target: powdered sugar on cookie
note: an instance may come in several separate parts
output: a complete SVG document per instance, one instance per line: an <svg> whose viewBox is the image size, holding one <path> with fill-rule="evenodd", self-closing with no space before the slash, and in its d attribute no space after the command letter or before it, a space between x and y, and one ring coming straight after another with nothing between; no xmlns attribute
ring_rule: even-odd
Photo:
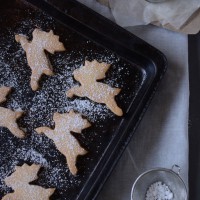
<svg viewBox="0 0 200 200"><path fill-rule="evenodd" d="M74 113L74 111L69 111L71 112L63 114L55 113L53 119L55 122L55 129L53 130L47 127L40 127L35 130L39 133L43 133L48 137L53 140L56 146L61 153L64 154L67 160L67 163L72 174L74 175L77 173L76 160L78 155L82 155L86 154L86 150L82 148L76 139L72 136L70 132L72 131L77 133L81 133L82 130L87 128L91 125L90 124L87 120L82 118L80 114Z"/></svg>
<svg viewBox="0 0 200 200"><path fill-rule="evenodd" d="M2 200L26 200L30 199L35 200L48 200L51 195L53 194L55 189L49 188L51 189L46 189L36 185L30 185L29 183L37 179L37 174L41 166L33 164L30 166L26 164L23 164L25 165L15 167L15 171L8 177L5 180L6 185L12 188L15 191L12 193L10 193L4 196Z"/></svg>
<svg viewBox="0 0 200 200"><path fill-rule="evenodd" d="M114 113L119 116L123 116L123 112L122 109L118 107L116 102L114 98L117 94L118 95L121 89L117 88L113 88L104 83L98 82L96 81L105 78L105 74L109 68L111 64L104 63L100 63L95 60L91 62L90 62L86 60L85 65L80 68L76 70L75 70L73 74L75 79L81 83L81 86L76 86L67 91L67 96L71 98L75 95L76 96L83 97L87 97L95 102L100 103L106 104L107 107Z"/></svg>
<svg viewBox="0 0 200 200"><path fill-rule="evenodd" d="M60 42L59 41L59 37L55 35L54 35L52 30L49 32L45 32L38 29L33 30L33 40L30 42L28 41L26 36L22 35L15 35L15 40L20 43L23 49L25 50L27 58L28 64L30 67L32 71L31 80L31 86L33 90L37 90L39 86L38 87L38 82L42 74L51 75L53 75L52 67L44 51L45 50L52 54L56 52L63 51L65 51L64 45Z"/></svg>

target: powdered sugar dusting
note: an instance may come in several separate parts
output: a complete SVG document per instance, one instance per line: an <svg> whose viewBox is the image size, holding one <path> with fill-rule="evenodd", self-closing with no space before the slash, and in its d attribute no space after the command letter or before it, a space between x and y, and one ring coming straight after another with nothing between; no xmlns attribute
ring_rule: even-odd
<svg viewBox="0 0 200 200"><path fill-rule="evenodd" d="M17 149L18 153L18 158L19 158L25 161L32 162L36 164L38 164L44 167L48 167L48 163L46 159L44 158L42 154L38 153L35 149L32 148L27 151L27 149L25 148L20 148L22 149Z"/></svg>
<svg viewBox="0 0 200 200"><path fill-rule="evenodd" d="M5 185L4 178L12 173L16 165L21 165L25 162L31 165L33 163L40 164L42 167L38 174L38 179L34 184L49 188L58 188L52 198L66 200L75 199L90 176L96 164L100 159L121 121L121 118L117 118L104 104L99 104L92 101L87 98L73 97L75 98L67 98L66 93L69 89L79 84L73 77L72 72L79 68L84 64L85 60L103 62L111 64L110 68L106 74L106 78L100 81L112 87L122 88L120 94L116 96L116 101L125 113L133 98L135 97L143 80L143 76L136 66L132 66L118 57L118 56L108 50L101 47L73 32L55 21L50 17L43 13L16 1L15 5L9 9L0 9L1 15L0 22L1 26L0 35L0 86L5 86L12 87L12 90L8 96L7 101L1 104L1 106L15 110L22 111L25 113L17 122L20 127L26 132L26 138L21 140L13 136L8 129L0 127L1 140L0 151L0 197L13 190ZM92 127L84 130L82 134L72 133L73 137L79 142L81 147L87 150L88 154L78 157L76 166L79 170L78 176L73 176L70 172L64 155L59 152L52 140L43 134L39 134L35 132L35 128L44 126L55 128L55 124L53 118L53 113L66 113L72 110L81 113L92 125ZM53 55L47 53L53 69L54 75L50 76L43 75L38 83L40 87L38 91L33 92L30 85L31 70L27 63L25 52L13 37L17 34L22 34L27 36L31 41L32 37L32 33L35 28L39 28L47 32L53 30L55 34L60 36L60 40L66 48L66 52L56 53Z"/></svg>
<svg viewBox="0 0 200 200"><path fill-rule="evenodd" d="M174 196L172 192L166 184L159 181L154 183L148 188L148 189L146 193L146 195L145 200L172 200Z"/></svg>
<svg viewBox="0 0 200 200"><path fill-rule="evenodd" d="M46 54L45 54L44 50L48 51L50 53L64 51L65 49L63 45L59 40L59 36L53 34L53 32L51 29L49 32L41 31L42 30L36 28L32 33L33 37L32 41L27 40L27 37L23 35L19 34L15 35L15 40L20 43L22 48L23 48L26 53L27 61L32 71L31 76L31 87L34 91L38 89L39 87L38 82L42 74L53 75L52 68Z"/></svg>
<svg viewBox="0 0 200 200"><path fill-rule="evenodd" d="M78 69L75 70L73 74L75 79L79 82L80 82L81 86L75 86L71 88L67 91L67 96L71 98L75 95L76 96L83 97L87 97L93 101L99 103L107 104L106 105L112 112L119 116L123 116L123 111L118 106L115 100L115 96L119 95L120 89L118 88L114 88L104 83L98 82L100 80L104 79L105 75L108 70L110 66L109 64L103 62L101 63L95 60L91 62L90 62L86 60L84 66L82 66Z"/></svg>
<svg viewBox="0 0 200 200"><path fill-rule="evenodd" d="M66 107L66 110L73 109L78 112L88 117L89 121L93 122L93 123L100 119L103 120L104 120L108 117L112 117L114 115L110 112L109 112L106 106L107 105L97 104L89 100L84 100L74 99L76 100L72 101L71 108L70 106Z"/></svg>
<svg viewBox="0 0 200 200"><path fill-rule="evenodd" d="M22 200L33 199L49 199L49 198L54 191L56 189L46 189L39 186L36 186L29 183L33 181L37 178L37 174L40 168L40 165L33 164L30 166L26 164L21 165L23 166L19 166L15 167L15 171L8 177L6 177L5 181L7 185L8 185L14 189L14 192L8 194L2 199L18 199Z"/></svg>
<svg viewBox="0 0 200 200"><path fill-rule="evenodd" d="M80 145L76 139L74 138L70 132L72 131L77 133L81 133L83 129L85 129L89 127L90 126L89 122L85 119L83 119L81 115L77 113L74 113L74 111L70 111L69 113L60 114L56 113L54 114L53 118L55 122L55 129L53 130L47 127L40 127L35 130L40 134L40 133L44 133L47 137L53 140L57 148L66 158L67 163L71 173L74 175L77 173L76 160L78 155L82 155L86 154L86 150L80 146Z"/></svg>

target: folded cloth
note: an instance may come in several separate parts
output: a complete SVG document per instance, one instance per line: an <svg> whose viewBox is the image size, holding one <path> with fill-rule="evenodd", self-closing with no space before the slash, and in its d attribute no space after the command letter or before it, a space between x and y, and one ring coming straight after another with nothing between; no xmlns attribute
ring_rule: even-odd
<svg viewBox="0 0 200 200"><path fill-rule="evenodd" d="M110 4L117 23L118 23L123 26L132 26L144 24L144 23L147 24L151 22L160 21L161 24L165 25L169 23L170 24L175 27L180 28L192 15L194 13L200 8L200 1L198 0L189 0L191 1L185 0L170 0L160 3L150 3L144 0L125 0L121 1L117 0L110 0Z"/></svg>
<svg viewBox="0 0 200 200"><path fill-rule="evenodd" d="M183 32L189 34L193 34L197 33L200 29L200 0L167 0L161 3L150 3L144 0L122 0L124 1L116 0L97 0L105 5L110 6L115 19L118 24L124 27L147 24L151 23L160 26L176 31Z"/></svg>

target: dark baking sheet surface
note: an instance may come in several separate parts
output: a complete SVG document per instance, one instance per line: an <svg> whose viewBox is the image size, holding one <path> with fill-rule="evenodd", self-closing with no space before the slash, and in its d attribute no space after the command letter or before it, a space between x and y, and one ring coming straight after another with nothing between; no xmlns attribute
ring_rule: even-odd
<svg viewBox="0 0 200 200"><path fill-rule="evenodd" d="M0 176L0 196L12 190L4 185L3 178L12 172L15 165L20 165L24 162L41 164L44 166L39 174L39 178L35 183L44 187L56 187L56 191L51 199L72 200L94 199L101 187L125 148L149 103L166 68L166 61L164 56L156 49L90 10L75 1L50 1L50 5L45 1L29 0L47 12L45 13L21 1L8 0L0 5L0 37L1 41L0 46L0 85L12 86L13 89L3 106L16 110L21 109L26 112L18 122L20 126L26 128L27 136L25 140L16 139L6 128L0 128L2 136L0 143ZM95 59L101 62L111 63L111 67L106 75L106 79L102 81L114 87L122 88L122 92L115 99L125 113L123 117L116 117L103 105L94 103L86 98L66 99L65 92L77 82L72 77L72 72L83 64L86 58L91 61ZM73 133L82 146L90 152L85 156L78 157L77 164L79 171L78 176L72 176L68 170L64 156L57 150L52 141L43 135L37 135L33 128L41 126L49 126L53 128L52 116L54 112L67 112L71 109L80 112L92 123L92 127L83 131L81 135ZM64 43L67 51L53 55L48 54L55 73L53 77L42 76L40 83L41 88L36 92L32 91L29 84L31 71L27 65L25 54L20 45L15 42L14 35L21 33L27 35L31 40L31 34L36 26L46 31L53 29L55 34L60 35L60 41ZM68 9L63 12L63 8ZM54 17L61 22L56 21Z"/></svg>
<svg viewBox="0 0 200 200"><path fill-rule="evenodd" d="M200 189L199 191L200 185L200 133L199 129L200 119L200 68L200 33L198 34L189 36L189 70L190 96L190 100L189 121L189 199L192 200L199 200L200 198Z"/></svg>

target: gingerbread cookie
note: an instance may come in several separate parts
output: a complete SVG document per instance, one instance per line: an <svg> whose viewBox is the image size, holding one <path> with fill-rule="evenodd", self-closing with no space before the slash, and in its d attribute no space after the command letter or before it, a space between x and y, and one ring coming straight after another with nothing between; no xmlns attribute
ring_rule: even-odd
<svg viewBox="0 0 200 200"><path fill-rule="evenodd" d="M85 65L80 68L75 70L73 74L75 79L76 80L81 83L81 86L76 86L67 91L67 97L72 97L75 95L81 97L87 97L93 101L99 103L107 104L106 105L112 112L119 116L123 116L123 112L121 108L119 108L115 100L115 96L118 95L121 90L121 89L117 88L113 88L104 83L98 82L96 81L105 78L105 74L111 65L104 62L100 63L95 60L91 62L85 60Z"/></svg>
<svg viewBox="0 0 200 200"><path fill-rule="evenodd" d="M58 149L66 158L67 162L70 172L74 175L77 173L76 160L78 155L83 155L87 153L87 151L81 147L77 140L76 139L70 132L72 131L77 133L81 133L82 130L87 128L90 127L90 123L85 119L82 118L81 114L76 113L73 111L68 112L70 113L58 114L60 113L55 113L53 117L53 119L55 122L55 129L53 130L47 127L40 127L36 129L37 133L43 133L48 137L53 140L55 144Z"/></svg>
<svg viewBox="0 0 200 200"><path fill-rule="evenodd" d="M12 88L3 86L1 87L0 88L0 103L6 100L6 96L7 96L11 89Z"/></svg>
<svg viewBox="0 0 200 200"><path fill-rule="evenodd" d="M33 37L32 42L28 41L27 37L23 35L15 35L15 40L21 44L22 48L26 51L27 61L32 71L31 80L31 86L33 90L37 90L39 86L38 87L38 82L42 74L51 75L53 75L52 67L44 50L48 51L49 53L53 54L56 52L65 51L65 47L64 47L63 43L59 42L59 36L55 35L54 34L52 30L48 32L42 31L36 28L33 32Z"/></svg>
<svg viewBox="0 0 200 200"><path fill-rule="evenodd" d="M9 177L5 178L5 182L7 186L11 187L14 191L13 193L10 193L4 196L2 200L49 200L49 197L54 193L55 189L52 188L48 189L43 188L40 186L34 185L29 183L37 179L37 174L41 166L33 164L30 166L26 164L23 164L25 165L15 167L15 171Z"/></svg>
<svg viewBox="0 0 200 200"><path fill-rule="evenodd" d="M17 137L21 138L25 136L24 132L21 130L19 128L16 122L16 121L23 113L24 112L14 111L13 111L7 108L1 107L0 108L0 126L8 128L11 132L11 133ZM9 92L11 88L7 87L0 87L0 99L3 101L7 100L6 99L6 97Z"/></svg>

